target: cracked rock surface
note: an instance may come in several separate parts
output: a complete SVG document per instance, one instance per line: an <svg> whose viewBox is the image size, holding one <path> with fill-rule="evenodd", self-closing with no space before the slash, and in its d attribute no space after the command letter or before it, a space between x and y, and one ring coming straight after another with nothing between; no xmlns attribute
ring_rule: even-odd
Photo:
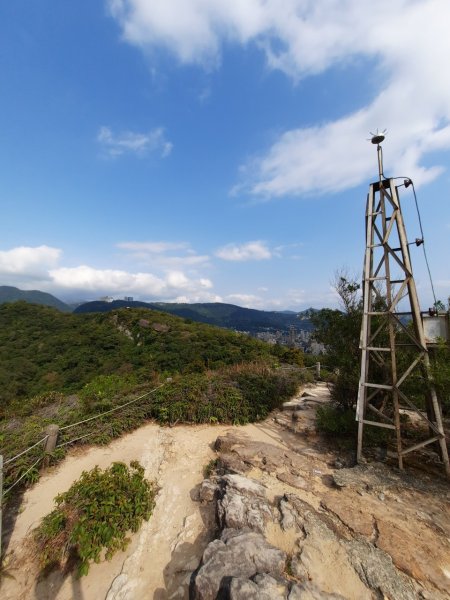
<svg viewBox="0 0 450 600"><path fill-rule="evenodd" d="M276 599L421 600L430 599L441 600L450 597L450 537L449 488L443 477L416 471L399 472L394 466L374 462L350 468L351 458L337 456L313 431L314 407L301 409L293 402L273 416L270 439L255 439L235 430L217 438L215 446L218 455L216 474L202 485L206 490L204 502L214 506L218 528L217 537L206 547L201 564L191 579L191 598L199 600L220 599L257 600ZM327 394L319 388L314 397L316 406ZM289 411L295 411L295 418L289 417Z"/></svg>

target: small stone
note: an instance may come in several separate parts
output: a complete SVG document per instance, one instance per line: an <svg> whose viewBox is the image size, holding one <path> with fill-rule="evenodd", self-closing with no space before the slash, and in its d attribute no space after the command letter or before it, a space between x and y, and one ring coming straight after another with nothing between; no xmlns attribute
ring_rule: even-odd
<svg viewBox="0 0 450 600"><path fill-rule="evenodd" d="M218 491L218 485L210 480L204 480L200 486L199 493L199 500L202 502L211 502L214 500L215 496Z"/></svg>
<svg viewBox="0 0 450 600"><path fill-rule="evenodd" d="M338 457L338 458L335 459L334 464L334 468L339 469L345 468L346 464L345 463L342 459Z"/></svg>

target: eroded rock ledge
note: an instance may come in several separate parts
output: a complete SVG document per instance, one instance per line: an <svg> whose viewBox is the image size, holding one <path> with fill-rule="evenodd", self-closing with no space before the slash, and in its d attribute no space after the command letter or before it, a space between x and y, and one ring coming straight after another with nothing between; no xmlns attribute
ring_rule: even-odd
<svg viewBox="0 0 450 600"><path fill-rule="evenodd" d="M446 597L449 582L442 562L448 550L445 541L429 532L426 540L415 540L413 546L406 527L402 531L398 505L403 503L401 478L394 481L386 467L380 465L375 469L360 467L357 480L363 483L362 488L354 485L350 468L332 471L317 453L252 441L234 433L217 439L216 446L218 452L217 473L202 483L199 493L200 502L213 503L218 527L217 535L204 552L201 564L191 578L191 597L195 600L298 600L340 599L363 600L397 600L442 599ZM417 530L426 534L419 518ZM424 562L428 551L429 566L426 571ZM399 507L406 517L408 513L406 507ZM387 476L383 487L383 468Z"/></svg>

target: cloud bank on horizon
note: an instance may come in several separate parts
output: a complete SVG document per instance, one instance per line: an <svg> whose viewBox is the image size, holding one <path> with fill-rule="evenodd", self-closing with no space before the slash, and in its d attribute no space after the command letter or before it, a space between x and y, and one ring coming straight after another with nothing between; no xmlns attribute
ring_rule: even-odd
<svg viewBox="0 0 450 600"><path fill-rule="evenodd" d="M228 44L257 46L264 54L268 68L280 71L295 82L362 58L375 61L374 94L370 103L336 120L285 131L264 151L243 166L244 178L233 190L267 198L302 194L335 192L355 186L367 179L373 170L373 154L368 148L361 154L361 135L380 127L389 131L389 151L396 158L391 165L395 171L403 174L414 173L417 184L430 182L443 172L443 165L426 165L423 160L433 152L450 149L450 87L446 75L450 46L448 27L450 20L450 3L446 0L383 0L374 3L370 0L331 0L327 2L312 2L308 0L285 0L281 11L279 0L207 0L108 0L111 13L121 26L123 39L152 57L152 51L163 47L183 65L196 65L205 69L219 69L223 47Z"/></svg>
<svg viewBox="0 0 450 600"><path fill-rule="evenodd" d="M95 268L87 265L81 265L73 267L61 266L62 250L46 246L34 247L23 246L0 252L0 276L2 280L24 289L34 289L37 285L41 290L74 298L78 294L91 294L95 298L101 295L135 295L140 298L152 300L162 299L181 302L189 298L193 301L221 301L220 297L209 291L214 286L208 278L199 276L195 273L186 274L181 269L194 255L180 256L167 256L167 250L189 248L186 244L157 243L124 243L116 245L126 250L147 249L151 254L140 254L141 259L152 257L160 260L154 260L152 265L157 274L146 271L133 272L128 270Z"/></svg>
<svg viewBox="0 0 450 600"><path fill-rule="evenodd" d="M222 296L214 292L214 285L211 279L200 274L198 268L211 267L214 258L207 255L198 255L187 242L122 242L115 245L127 260L144 268L138 271L120 269L96 268L86 265L80 265L73 267L63 266L64 255L61 249L47 246L31 247L23 246L0 252L0 281L26 290L37 289L54 294L64 300L92 300L106 295L118 298L131 295L143 301L194 302L228 302L251 308L284 308L282 301L265 297L270 288L258 288L259 294L231 293ZM239 262L267 260L274 256L281 257L281 248L271 249L265 242L254 241L242 244L229 244L213 252L214 256L224 261ZM295 305L309 300L305 290L289 290L288 295L289 302ZM335 300L335 294L331 289L328 295L328 301ZM152 273L147 269L151 265Z"/></svg>

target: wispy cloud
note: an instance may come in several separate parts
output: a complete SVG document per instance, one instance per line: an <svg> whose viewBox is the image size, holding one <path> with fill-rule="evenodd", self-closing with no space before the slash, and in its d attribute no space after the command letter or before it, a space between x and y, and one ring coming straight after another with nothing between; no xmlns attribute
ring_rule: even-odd
<svg viewBox="0 0 450 600"><path fill-rule="evenodd" d="M199 255L192 249L189 243L183 242L168 242L164 241L150 242L138 242L132 241L117 243L117 247L130 253L133 258L143 264L151 265L154 268L170 269L186 267L204 267L208 266L210 258L208 255Z"/></svg>
<svg viewBox="0 0 450 600"><path fill-rule="evenodd" d="M366 180L377 170L373 150L365 140L370 130L387 127L390 132L386 152L391 172L413 177L417 183L429 182L441 174L445 167L439 164L425 165L423 159L434 151L450 151L450 87L445 76L450 48L448 29L450 6L448 0L350 0L319 2L307 0L286 0L281 11L279 0L230 0L226 3L221 0L164 0L109 0L111 13L121 25L124 39L152 55L149 50L164 47L183 64L195 64L211 69L220 65L222 47L227 44L255 45L264 53L268 67L281 71L294 82L312 75L318 75L333 67L349 67L356 60L367 60L370 70L367 75L380 83L370 102L340 119L285 131L241 170L242 180L234 190L265 198L316 193L327 193L347 189Z"/></svg>
<svg viewBox="0 0 450 600"><path fill-rule="evenodd" d="M259 241L251 241L240 245L231 243L220 248L214 254L219 258L229 261L241 261L264 260L270 259L272 257L272 253L265 242Z"/></svg>
<svg viewBox="0 0 450 600"><path fill-rule="evenodd" d="M127 131L115 134L108 126L102 126L97 135L97 141L101 146L104 153L110 157L117 157L126 154L133 154L137 156L142 157L155 152L165 159L171 152L174 145L166 139L164 128L157 128L145 133Z"/></svg>

